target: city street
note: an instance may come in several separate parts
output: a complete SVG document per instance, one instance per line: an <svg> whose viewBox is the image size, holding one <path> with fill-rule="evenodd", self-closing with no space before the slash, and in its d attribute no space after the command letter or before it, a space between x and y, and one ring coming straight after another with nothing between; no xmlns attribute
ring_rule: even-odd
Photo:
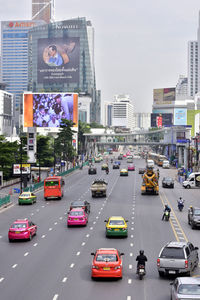
<svg viewBox="0 0 200 300"><path fill-rule="evenodd" d="M0 255L1 259L0 274L0 300L33 300L37 299L46 300L64 300L68 299L97 300L103 299L128 300L165 300L170 299L170 283L174 279L169 277L159 278L156 262L160 249L169 241L191 241L195 246L200 247L199 230L192 230L187 221L187 209L190 205L199 206L199 190L185 189L175 180L175 189L163 189L161 182L163 177L168 175L175 178L176 169L160 169L160 195L141 195L140 189L142 181L142 177L138 172L139 167L145 167L145 159L135 159L136 171L129 171L128 177L120 177L118 169L113 170L111 163L109 175L101 170L101 163L95 164L97 168L97 175L88 175L88 166L65 177L65 194L62 200L56 200L44 201L43 190L37 191L37 204L17 206L16 196L13 206L0 213ZM91 274L92 252L99 248L116 248L125 254L123 258L123 280L91 280ZM20 241L12 243L8 242L8 230L13 221L21 218L30 218L38 227L37 235L30 241ZM81 199L89 201L91 205L91 211L87 227L67 227L67 212L72 201ZM106 238L104 220L111 216L123 216L128 221L128 238ZM92 198L90 190L91 183L96 178L104 178L108 183L107 198ZM136 258L140 249L144 250L148 260L146 267L146 276L141 282L136 275ZM163 206L167 202L172 209L170 222L162 221ZM185 200L185 206L183 212L178 211L177 202L180 196ZM192 276L200 275L200 270L196 269ZM121 168L128 165L124 158Z"/></svg>

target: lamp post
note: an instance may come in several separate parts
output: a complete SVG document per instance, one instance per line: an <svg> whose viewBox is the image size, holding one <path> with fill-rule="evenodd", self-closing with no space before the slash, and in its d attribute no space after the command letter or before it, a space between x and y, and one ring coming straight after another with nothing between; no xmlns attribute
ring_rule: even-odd
<svg viewBox="0 0 200 300"><path fill-rule="evenodd" d="M22 170L22 138L20 135L20 195L23 191L22 192L23 186L22 188L23 183Z"/></svg>

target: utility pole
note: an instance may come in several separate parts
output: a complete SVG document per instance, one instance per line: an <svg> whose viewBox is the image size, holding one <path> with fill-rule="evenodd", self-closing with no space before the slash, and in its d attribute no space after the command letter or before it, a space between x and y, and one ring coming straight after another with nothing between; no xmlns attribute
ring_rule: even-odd
<svg viewBox="0 0 200 300"><path fill-rule="evenodd" d="M22 187L23 183L22 170L22 138L20 135L20 194L23 192Z"/></svg>

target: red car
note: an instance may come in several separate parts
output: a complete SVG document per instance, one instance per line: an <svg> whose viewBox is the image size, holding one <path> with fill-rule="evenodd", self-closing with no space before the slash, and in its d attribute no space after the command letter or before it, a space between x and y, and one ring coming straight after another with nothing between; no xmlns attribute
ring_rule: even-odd
<svg viewBox="0 0 200 300"><path fill-rule="evenodd" d="M37 230L37 226L30 220L26 219L18 219L13 223L9 229L8 236L9 242L12 242L13 240L26 239L31 240L34 235L36 235Z"/></svg>
<svg viewBox="0 0 200 300"><path fill-rule="evenodd" d="M74 209L76 208L73 209L68 212L67 226L68 224L68 226L81 225L86 226L88 222L88 216L84 210L85 209L79 208Z"/></svg>
<svg viewBox="0 0 200 300"><path fill-rule="evenodd" d="M90 254L94 256L92 266L92 272L91 277L94 278L102 277L106 278L110 277L115 278L122 278L122 273L123 269L122 264L122 260L121 256L125 254L124 253L120 253L117 249L111 248L101 248L95 251L95 253Z"/></svg>
<svg viewBox="0 0 200 300"><path fill-rule="evenodd" d="M128 164L128 171L135 171L135 165L134 164L130 164L129 166Z"/></svg>

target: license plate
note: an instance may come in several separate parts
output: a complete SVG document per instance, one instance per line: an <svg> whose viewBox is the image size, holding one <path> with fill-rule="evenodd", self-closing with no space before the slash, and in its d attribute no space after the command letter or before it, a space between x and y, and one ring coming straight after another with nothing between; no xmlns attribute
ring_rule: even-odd
<svg viewBox="0 0 200 300"><path fill-rule="evenodd" d="M119 229L114 229L115 231L119 231Z"/></svg>
<svg viewBox="0 0 200 300"><path fill-rule="evenodd" d="M74 219L76 221L79 219Z"/></svg>
<svg viewBox="0 0 200 300"><path fill-rule="evenodd" d="M103 268L103 270L107 270L106 271L110 270L110 268Z"/></svg>
<svg viewBox="0 0 200 300"><path fill-rule="evenodd" d="M140 269L139 271L140 273L144 273L144 269Z"/></svg>
<svg viewBox="0 0 200 300"><path fill-rule="evenodd" d="M170 272L169 270L169 274L176 274L176 271L171 270Z"/></svg>
<svg viewBox="0 0 200 300"><path fill-rule="evenodd" d="M19 234L20 234L20 231L17 231L14 233Z"/></svg>

